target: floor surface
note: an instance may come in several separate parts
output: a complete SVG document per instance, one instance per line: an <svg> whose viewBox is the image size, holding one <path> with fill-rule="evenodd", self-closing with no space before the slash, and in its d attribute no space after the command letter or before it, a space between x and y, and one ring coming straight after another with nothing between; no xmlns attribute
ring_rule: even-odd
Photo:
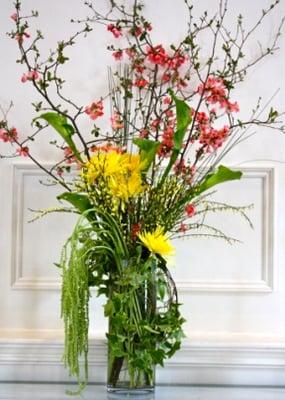
<svg viewBox="0 0 285 400"><path fill-rule="evenodd" d="M108 395L104 386L98 385L89 385L85 390L81 398L87 400L114 400L112 399L148 400L152 399L157 400L285 400L285 388L268 388L240 387L201 387L197 386L193 387L181 386L157 386L155 393L152 397L133 396L116 397ZM66 389L74 389L75 386L64 384L36 384L0 383L0 400L46 400L81 399L77 396L69 396L65 393Z"/></svg>

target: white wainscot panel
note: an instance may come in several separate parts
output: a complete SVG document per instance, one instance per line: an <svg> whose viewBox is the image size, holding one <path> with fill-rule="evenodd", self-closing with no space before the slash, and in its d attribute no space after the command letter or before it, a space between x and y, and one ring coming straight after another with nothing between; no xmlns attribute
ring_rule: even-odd
<svg viewBox="0 0 285 400"><path fill-rule="evenodd" d="M45 174L33 165L18 164L14 165L13 184L13 203L12 207L13 219L13 231L11 248L12 250L12 269L11 274L12 288L17 289L55 289L59 288L59 272L57 267L53 264L59 262L62 246L72 231L76 217L68 213L52 213L31 223L28 222L36 216L31 210L47 209L52 207L59 206L56 196L65 190L57 186L44 186L38 182L42 181L46 184L48 183Z"/></svg>
<svg viewBox="0 0 285 400"><path fill-rule="evenodd" d="M239 181L228 182L218 187L218 192L212 196L214 200L237 206L254 205L246 212L253 224L253 230L249 225L240 215L226 211L216 213L206 217L205 223L220 229L228 235L241 241L231 245L220 239L195 237L177 240L175 265L171 269L180 290L184 292L202 291L239 292L270 292L274 289L275 273L274 246L274 193L275 189L274 178L275 172L274 168L258 166L243 168L243 178Z"/></svg>
<svg viewBox="0 0 285 400"><path fill-rule="evenodd" d="M243 168L244 177L241 181L228 183L220 186L218 192L215 196L215 200L222 201L235 205L242 205L253 204L253 208L247 212L254 225L254 230L238 215L224 212L207 218L207 223L223 230L230 236L234 236L242 242L230 246L221 240L194 237L186 240L180 240L175 243L177 247L175 265L171 269L181 291L237 291L270 292L274 288L274 169L266 167ZM16 289L58 289L60 285L57 267L53 267L53 263L59 260L62 245L72 230L75 220L70 214L57 213L49 215L33 223L27 223L33 217L29 209L48 208L56 204L55 198L61 188L47 187L45 191L38 181L44 178L43 173L33 166L21 165L14 165L13 235L12 242L13 255L12 260L12 287Z"/></svg>

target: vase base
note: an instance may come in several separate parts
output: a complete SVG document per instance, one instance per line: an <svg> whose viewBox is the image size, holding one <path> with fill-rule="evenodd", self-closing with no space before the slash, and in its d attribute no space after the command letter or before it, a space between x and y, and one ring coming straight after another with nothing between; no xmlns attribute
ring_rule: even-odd
<svg viewBox="0 0 285 400"><path fill-rule="evenodd" d="M133 388L135 389L130 388L118 387L115 388L110 386L107 386L108 399L110 400L114 400L122 398L129 398L133 400L150 400L154 399L154 387L138 388Z"/></svg>

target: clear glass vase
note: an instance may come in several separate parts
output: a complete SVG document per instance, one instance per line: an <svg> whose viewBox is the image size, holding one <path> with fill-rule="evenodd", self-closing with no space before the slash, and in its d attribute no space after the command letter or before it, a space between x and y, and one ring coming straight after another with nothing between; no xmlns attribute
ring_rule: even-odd
<svg viewBox="0 0 285 400"><path fill-rule="evenodd" d="M108 347L108 370L107 389L109 394L108 398L114 398L130 396L135 399L151 399L155 388L155 366L153 363L152 354L156 349L157 339L156 335L149 332L145 335L145 330L149 323L156 314L156 286L154 281L144 281L137 290L129 292L128 301L118 306L121 298L118 286L109 298L120 310L109 316Z"/></svg>

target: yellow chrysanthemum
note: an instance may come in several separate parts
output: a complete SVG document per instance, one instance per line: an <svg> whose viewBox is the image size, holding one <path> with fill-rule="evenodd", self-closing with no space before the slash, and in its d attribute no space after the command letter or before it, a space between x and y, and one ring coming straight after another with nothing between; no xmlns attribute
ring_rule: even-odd
<svg viewBox="0 0 285 400"><path fill-rule="evenodd" d="M141 241L144 245L146 247L147 247L150 252L164 256L173 255L174 253L174 248L170 242L169 238L164 234L164 232L163 228L159 226L160 227L157 227L155 231L151 232L143 232L140 234L138 236Z"/></svg>
<svg viewBox="0 0 285 400"><path fill-rule="evenodd" d="M82 177L86 179L89 184L93 184L101 178L107 190L114 198L115 204L117 199L126 201L130 198L139 195L144 189L141 174L144 164L141 159L139 154L121 153L114 151L105 152L99 151L83 166Z"/></svg>
<svg viewBox="0 0 285 400"><path fill-rule="evenodd" d="M139 195L144 189L144 188L140 174L134 173L128 176L123 175L114 177L110 179L109 184L109 188L110 192L113 196L125 201L132 197Z"/></svg>
<svg viewBox="0 0 285 400"><path fill-rule="evenodd" d="M115 176L113 175L119 174L126 169L126 163L123 159L121 154L115 151L111 151L109 152L99 152L94 155L84 166L84 175L89 183L93 183L99 176L108 177Z"/></svg>

